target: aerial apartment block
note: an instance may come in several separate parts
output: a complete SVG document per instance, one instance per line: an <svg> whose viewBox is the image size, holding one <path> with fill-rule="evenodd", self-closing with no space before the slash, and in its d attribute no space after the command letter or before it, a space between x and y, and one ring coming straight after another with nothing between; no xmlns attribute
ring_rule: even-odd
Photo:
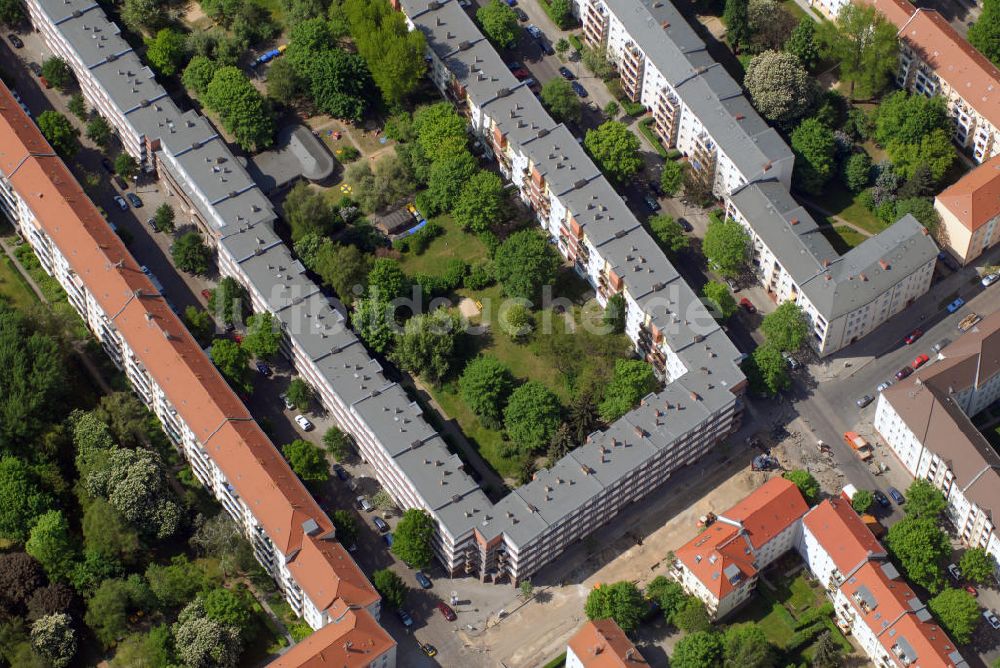
<svg viewBox="0 0 1000 668"><path fill-rule="evenodd" d="M964 264L971 262L1000 241L1000 155L997 155L968 173L935 197L934 206L940 216L944 239L950 251Z"/></svg>
<svg viewBox="0 0 1000 668"><path fill-rule="evenodd" d="M752 267L773 301L796 301L812 321L812 344L821 356L831 354L867 335L929 289L938 247L914 218L906 217L842 256L832 248L809 213L795 202L788 191L794 158L790 149L753 108L737 82L708 54L704 44L672 3L653 0L573 0L588 46L604 51L620 74L624 93L651 110L656 131L664 146L681 151L693 169L705 175L729 216L744 225L753 241Z"/></svg>
<svg viewBox="0 0 1000 668"><path fill-rule="evenodd" d="M157 416L170 440L183 452L197 478L211 491L251 544L255 557L276 581L292 609L315 629L338 622L346 606L358 620L359 634L384 649L385 667L394 665L394 642L378 625L380 597L336 537L333 524L256 423L106 221L4 85L0 87L0 208L38 257L43 268L59 282L78 313L146 406Z"/></svg>
<svg viewBox="0 0 1000 668"><path fill-rule="evenodd" d="M151 90L115 101L148 146L147 162L177 199L182 216L197 224L215 247L220 271L246 286L255 310L273 312L285 332L282 350L341 427L352 436L363 459L372 464L379 481L401 507L426 509L437 521L435 553L449 573L474 575L484 580L518 582L558 556L565 547L600 528L631 502L648 494L679 469L698 460L738 425L745 380L738 367L738 351L565 128L553 122L533 95L515 79L455 0L412 9L412 21L427 33L438 62L467 60L462 79L446 79L467 91L475 131L500 125L526 140L517 156L534 176L516 181L553 212L544 221L551 235L575 229L559 246L567 257L572 247L578 270L592 281L601 302L622 291L629 305L627 334L668 385L604 432L595 432L578 448L493 505L401 387L389 381L347 324L341 308L306 275L304 268L273 230L275 215L272 205L210 124L194 112L181 113L167 97ZM96 26L115 52L128 47L102 12L84 0L37 0L32 16L45 38L67 51L87 51ZM82 60L68 60L76 70Z"/></svg>
<svg viewBox="0 0 1000 668"><path fill-rule="evenodd" d="M963 543L968 546L983 548L1000 562L1000 537L996 523L1000 513L1000 456L973 424L971 419L1000 397L1000 313L994 313L942 350L933 361L881 394L876 409L874 427L913 478L927 480L943 492L948 502L948 515Z"/></svg>
<svg viewBox="0 0 1000 668"><path fill-rule="evenodd" d="M602 619L593 621L588 621L568 640L566 656L566 668L639 668L650 665L632 642L613 619Z"/></svg>

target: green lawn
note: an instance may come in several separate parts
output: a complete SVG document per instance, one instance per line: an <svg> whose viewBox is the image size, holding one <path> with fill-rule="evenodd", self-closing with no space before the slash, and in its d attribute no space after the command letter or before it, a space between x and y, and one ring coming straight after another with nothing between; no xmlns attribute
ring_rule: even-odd
<svg viewBox="0 0 1000 668"><path fill-rule="evenodd" d="M0 296L9 301L12 306L21 311L27 310L30 305L38 303L37 297L17 270L10 258L4 254L0 260Z"/></svg>
<svg viewBox="0 0 1000 668"><path fill-rule="evenodd" d="M856 194L852 193L836 180L831 180L825 188L822 196L812 200L829 212L844 219L873 234L881 232L886 226L871 212L861 203L860 193Z"/></svg>
<svg viewBox="0 0 1000 668"><path fill-rule="evenodd" d="M842 255L863 242L868 238L852 228L845 225L821 225L820 230L837 252Z"/></svg>
<svg viewBox="0 0 1000 668"><path fill-rule="evenodd" d="M782 0L781 6L798 21L807 17L806 12L793 0Z"/></svg>
<svg viewBox="0 0 1000 668"><path fill-rule="evenodd" d="M401 268L409 275L420 274L438 275L442 273L446 262L454 258L459 258L470 264L474 264L486 258L488 254L485 246L476 236L463 231L450 215L443 215L430 220L443 228L445 233L433 240L423 254L418 255L412 252L404 253L400 261Z"/></svg>

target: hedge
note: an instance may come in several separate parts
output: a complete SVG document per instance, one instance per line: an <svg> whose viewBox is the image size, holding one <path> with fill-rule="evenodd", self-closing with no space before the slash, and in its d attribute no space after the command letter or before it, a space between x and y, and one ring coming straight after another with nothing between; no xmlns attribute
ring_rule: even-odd
<svg viewBox="0 0 1000 668"><path fill-rule="evenodd" d="M568 36L568 40L572 46L576 51L583 51L583 45L582 41L577 34L572 34Z"/></svg>
<svg viewBox="0 0 1000 668"><path fill-rule="evenodd" d="M543 668L558 668L566 664L567 654L568 653L564 652L544 665Z"/></svg>
<svg viewBox="0 0 1000 668"><path fill-rule="evenodd" d="M650 125L656 120L650 117L640 122L639 127L640 132L647 138L661 158L668 159L668 152Z"/></svg>
<svg viewBox="0 0 1000 668"><path fill-rule="evenodd" d="M796 630L807 626L819 620L829 617L834 614L834 606L828 601L821 605L810 609L798 619L794 627Z"/></svg>

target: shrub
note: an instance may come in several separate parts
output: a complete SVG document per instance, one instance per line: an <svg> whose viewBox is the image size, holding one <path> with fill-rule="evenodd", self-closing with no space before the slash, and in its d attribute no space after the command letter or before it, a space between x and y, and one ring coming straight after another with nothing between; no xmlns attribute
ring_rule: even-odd
<svg viewBox="0 0 1000 668"><path fill-rule="evenodd" d="M489 263L485 262L474 264L469 270L464 281L465 287L472 290L482 290L492 285L494 281Z"/></svg>
<svg viewBox="0 0 1000 668"><path fill-rule="evenodd" d="M640 102L623 101L622 108L627 116L638 117L644 115L646 112L646 107Z"/></svg>
<svg viewBox="0 0 1000 668"><path fill-rule="evenodd" d="M343 163L349 163L358 159L361 155L359 150L352 145L346 144L337 149L335 152L336 157Z"/></svg>

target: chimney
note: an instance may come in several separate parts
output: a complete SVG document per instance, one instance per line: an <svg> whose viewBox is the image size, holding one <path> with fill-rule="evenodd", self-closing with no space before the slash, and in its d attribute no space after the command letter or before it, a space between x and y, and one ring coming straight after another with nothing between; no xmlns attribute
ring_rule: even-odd
<svg viewBox="0 0 1000 668"><path fill-rule="evenodd" d="M889 270L890 266L884 259L880 259L879 262L880 267L884 270Z"/></svg>
<svg viewBox="0 0 1000 668"><path fill-rule="evenodd" d="M799 223L799 219L797 218L793 218L790 220L790 224L793 225L793 226L798 224Z"/></svg>

